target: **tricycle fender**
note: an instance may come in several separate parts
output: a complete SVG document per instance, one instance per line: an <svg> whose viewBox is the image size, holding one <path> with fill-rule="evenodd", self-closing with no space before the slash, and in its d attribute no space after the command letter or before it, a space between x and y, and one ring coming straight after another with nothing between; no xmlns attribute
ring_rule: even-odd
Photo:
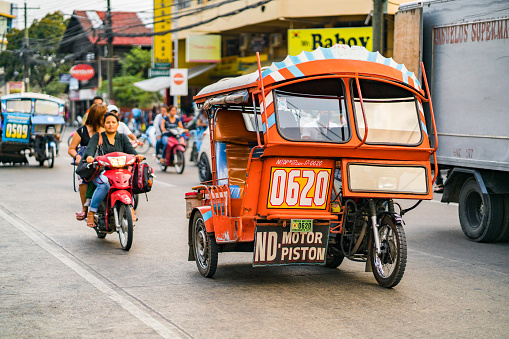
<svg viewBox="0 0 509 339"><path fill-rule="evenodd" d="M119 201L125 204L129 205L133 205L132 196L133 195L126 190L114 190L116 191L112 192L110 197L111 199L110 203L112 208L114 206L117 201Z"/></svg>
<svg viewBox="0 0 509 339"><path fill-rule="evenodd" d="M193 224L194 219L197 214L201 214L204 220L207 232L208 233L213 233L214 231L212 213L212 206L199 206L194 208L189 219L188 234L188 240L189 250L188 261L195 261L194 250L194 245L192 240Z"/></svg>

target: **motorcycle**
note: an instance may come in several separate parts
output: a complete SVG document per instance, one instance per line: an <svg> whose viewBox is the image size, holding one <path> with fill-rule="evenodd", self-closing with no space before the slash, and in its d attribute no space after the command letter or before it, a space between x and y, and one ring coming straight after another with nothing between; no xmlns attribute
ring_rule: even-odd
<svg viewBox="0 0 509 339"><path fill-rule="evenodd" d="M169 166L173 166L178 174L182 174L184 170L185 166L185 159L184 155L186 147L186 142L184 137L185 133L185 129L179 128L175 128L168 130L173 134L168 139L168 144L166 148L166 152L160 160L160 164L162 171L166 171Z"/></svg>
<svg viewBox="0 0 509 339"><path fill-rule="evenodd" d="M98 156L90 165L98 165L102 166L107 170L103 173L108 179L111 186L108 192L106 199L101 203L95 216L95 230L99 238L103 239L108 234L115 232L119 234L120 243L123 250L128 251L131 247L133 239L133 228L134 226L131 209L133 205L132 183L131 180L132 174L130 166L135 164L137 158L133 155L119 152L115 152L102 156Z"/></svg>
<svg viewBox="0 0 509 339"><path fill-rule="evenodd" d="M192 142L190 160L191 161L195 162L197 166L199 161L198 157L203 139L204 131L205 133L206 128L202 127L198 127L195 129L190 131Z"/></svg>
<svg viewBox="0 0 509 339"><path fill-rule="evenodd" d="M149 126L146 131L145 133L141 134L141 135L138 139L138 141L142 143L137 151L141 154L146 154L150 148L151 147L155 147L156 143L155 129L153 126Z"/></svg>

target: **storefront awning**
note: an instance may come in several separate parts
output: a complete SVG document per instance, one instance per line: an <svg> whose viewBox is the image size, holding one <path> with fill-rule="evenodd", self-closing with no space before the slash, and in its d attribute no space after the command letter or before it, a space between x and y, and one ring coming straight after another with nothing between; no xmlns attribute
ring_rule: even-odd
<svg viewBox="0 0 509 339"><path fill-rule="evenodd" d="M157 92L163 89L169 88L171 83L171 77L163 76L161 77L157 77L150 79L145 80L134 83L135 86L143 90L153 92ZM215 64L206 64L190 68L188 71L188 79L191 79L211 69L217 65Z"/></svg>

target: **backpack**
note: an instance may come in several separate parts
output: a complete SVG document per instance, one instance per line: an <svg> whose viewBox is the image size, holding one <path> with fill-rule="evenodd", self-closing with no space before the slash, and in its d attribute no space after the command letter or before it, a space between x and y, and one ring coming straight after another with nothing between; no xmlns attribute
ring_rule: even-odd
<svg viewBox="0 0 509 339"><path fill-rule="evenodd" d="M153 183L154 171L147 163L137 163L133 165L132 174L132 188L133 194L146 193L150 191L152 187Z"/></svg>

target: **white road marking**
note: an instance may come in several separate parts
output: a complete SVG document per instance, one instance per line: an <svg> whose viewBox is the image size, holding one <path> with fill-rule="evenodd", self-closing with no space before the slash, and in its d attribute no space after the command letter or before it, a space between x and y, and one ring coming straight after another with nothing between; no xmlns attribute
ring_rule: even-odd
<svg viewBox="0 0 509 339"><path fill-rule="evenodd" d="M22 232L29 238L45 250L82 277L101 292L105 294L123 308L155 331L164 338L181 338L177 331L166 326L152 317L145 311L135 305L85 269L68 257L70 256L57 246L49 242L33 231L27 226L13 218L0 207L0 216L5 220Z"/></svg>
<svg viewBox="0 0 509 339"><path fill-rule="evenodd" d="M172 184L157 180L154 180L154 184L167 186L170 187L176 187L176 185Z"/></svg>

